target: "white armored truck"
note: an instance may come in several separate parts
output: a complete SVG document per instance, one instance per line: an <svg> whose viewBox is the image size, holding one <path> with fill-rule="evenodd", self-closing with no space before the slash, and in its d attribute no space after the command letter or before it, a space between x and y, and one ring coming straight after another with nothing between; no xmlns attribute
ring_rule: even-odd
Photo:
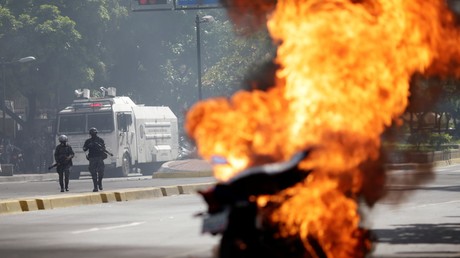
<svg viewBox="0 0 460 258"><path fill-rule="evenodd" d="M104 160L105 166L105 174L109 176L125 176L140 169L143 174L151 174L164 162L174 160L178 157L179 145L178 119L169 107L161 106L147 106L135 104L128 96L116 96L116 88L101 88L102 97L91 97L89 89L75 90L78 97L72 104L59 112L57 117L56 138L56 144L58 144L58 137L63 134L68 136L69 142L75 153L70 178L78 179L82 171L88 171L88 161L82 148L85 141L90 137L88 132L91 127L97 128L99 136L105 141L106 149L114 155Z"/></svg>

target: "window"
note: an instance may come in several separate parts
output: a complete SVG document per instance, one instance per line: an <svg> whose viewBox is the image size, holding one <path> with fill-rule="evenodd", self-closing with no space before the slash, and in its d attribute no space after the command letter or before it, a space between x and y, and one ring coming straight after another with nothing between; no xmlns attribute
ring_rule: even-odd
<svg viewBox="0 0 460 258"><path fill-rule="evenodd" d="M86 115L83 114L79 115L70 115L60 116L59 120L59 124L58 133L61 134L83 133L86 133L86 126L85 128L86 122L85 116Z"/></svg>
<svg viewBox="0 0 460 258"><path fill-rule="evenodd" d="M88 114L88 129L92 127L96 127L99 132L112 132L114 129L113 114L111 113L99 113L95 114Z"/></svg>
<svg viewBox="0 0 460 258"><path fill-rule="evenodd" d="M129 130L129 126L133 125L132 124L132 117L130 113L117 113L117 120L118 130L124 132L130 131Z"/></svg>
<svg viewBox="0 0 460 258"><path fill-rule="evenodd" d="M114 129L113 113L109 112L105 113L95 113L85 114L63 115L59 115L58 134L84 134L88 133L89 128L94 127L100 132L112 132Z"/></svg>

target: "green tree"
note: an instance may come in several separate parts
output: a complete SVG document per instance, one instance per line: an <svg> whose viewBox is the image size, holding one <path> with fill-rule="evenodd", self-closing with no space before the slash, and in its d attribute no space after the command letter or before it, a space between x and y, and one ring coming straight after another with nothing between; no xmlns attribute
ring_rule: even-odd
<svg viewBox="0 0 460 258"><path fill-rule="evenodd" d="M19 93L26 98L28 103L27 122L26 130L30 133L35 129L34 121L38 114L38 107L52 109L60 108L70 99L73 89L103 84L106 79L105 65L108 59L107 48L103 41L105 35L111 30L116 30L118 22L127 13L127 9L119 4L117 0L92 0L72 1L56 0L52 1L38 0L10 1L4 0L0 2L0 40L0 56L7 60L13 60L23 56L34 55L38 60L32 64L11 67L7 74L9 83L7 88L8 98Z"/></svg>
<svg viewBox="0 0 460 258"><path fill-rule="evenodd" d="M224 10L215 10L205 13L214 17L214 22L207 22L200 25L201 30L202 90L204 98L216 96L229 96L238 90L245 88L244 81L253 70L251 68L259 66L273 58L276 49L266 31L262 31L249 35L244 35L237 31L228 19ZM195 19L195 13L186 15L188 27L183 29L183 34L178 34L175 39L166 43L171 54L161 67L164 77L169 89L177 97L173 101L185 109L198 100L197 77L197 45ZM198 12L199 17L204 17L204 12Z"/></svg>

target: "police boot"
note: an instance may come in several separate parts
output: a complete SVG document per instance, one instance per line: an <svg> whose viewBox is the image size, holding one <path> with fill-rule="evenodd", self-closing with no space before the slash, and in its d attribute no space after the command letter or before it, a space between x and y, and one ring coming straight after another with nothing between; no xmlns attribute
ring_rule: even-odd
<svg viewBox="0 0 460 258"><path fill-rule="evenodd" d="M68 177L65 181L65 191L69 191L69 180Z"/></svg>
<svg viewBox="0 0 460 258"><path fill-rule="evenodd" d="M98 184L96 180L93 180L93 186L94 184L93 192L98 192Z"/></svg>
<svg viewBox="0 0 460 258"><path fill-rule="evenodd" d="M98 184L99 190L103 190L102 183L102 179L99 179Z"/></svg>

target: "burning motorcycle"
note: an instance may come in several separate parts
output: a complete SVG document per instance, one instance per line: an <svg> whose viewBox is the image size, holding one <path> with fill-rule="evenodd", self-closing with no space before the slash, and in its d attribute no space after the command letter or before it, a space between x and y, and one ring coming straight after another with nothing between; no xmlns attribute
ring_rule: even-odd
<svg viewBox="0 0 460 258"><path fill-rule="evenodd" d="M311 171L303 171L298 166L301 161L308 156L310 151L305 151L294 155L292 159L286 162L263 165L247 169L228 181L219 183L207 190L199 192L206 202L208 207L207 212L198 214L203 220L202 232L222 236L218 254L219 258L271 257L275 258L288 257L327 257L318 243L314 238L308 237L306 241L299 238L281 239L276 237L276 226L266 223L263 218L262 213L256 202L257 197L263 195L273 195L304 180ZM310 247L305 249L305 244Z"/></svg>

